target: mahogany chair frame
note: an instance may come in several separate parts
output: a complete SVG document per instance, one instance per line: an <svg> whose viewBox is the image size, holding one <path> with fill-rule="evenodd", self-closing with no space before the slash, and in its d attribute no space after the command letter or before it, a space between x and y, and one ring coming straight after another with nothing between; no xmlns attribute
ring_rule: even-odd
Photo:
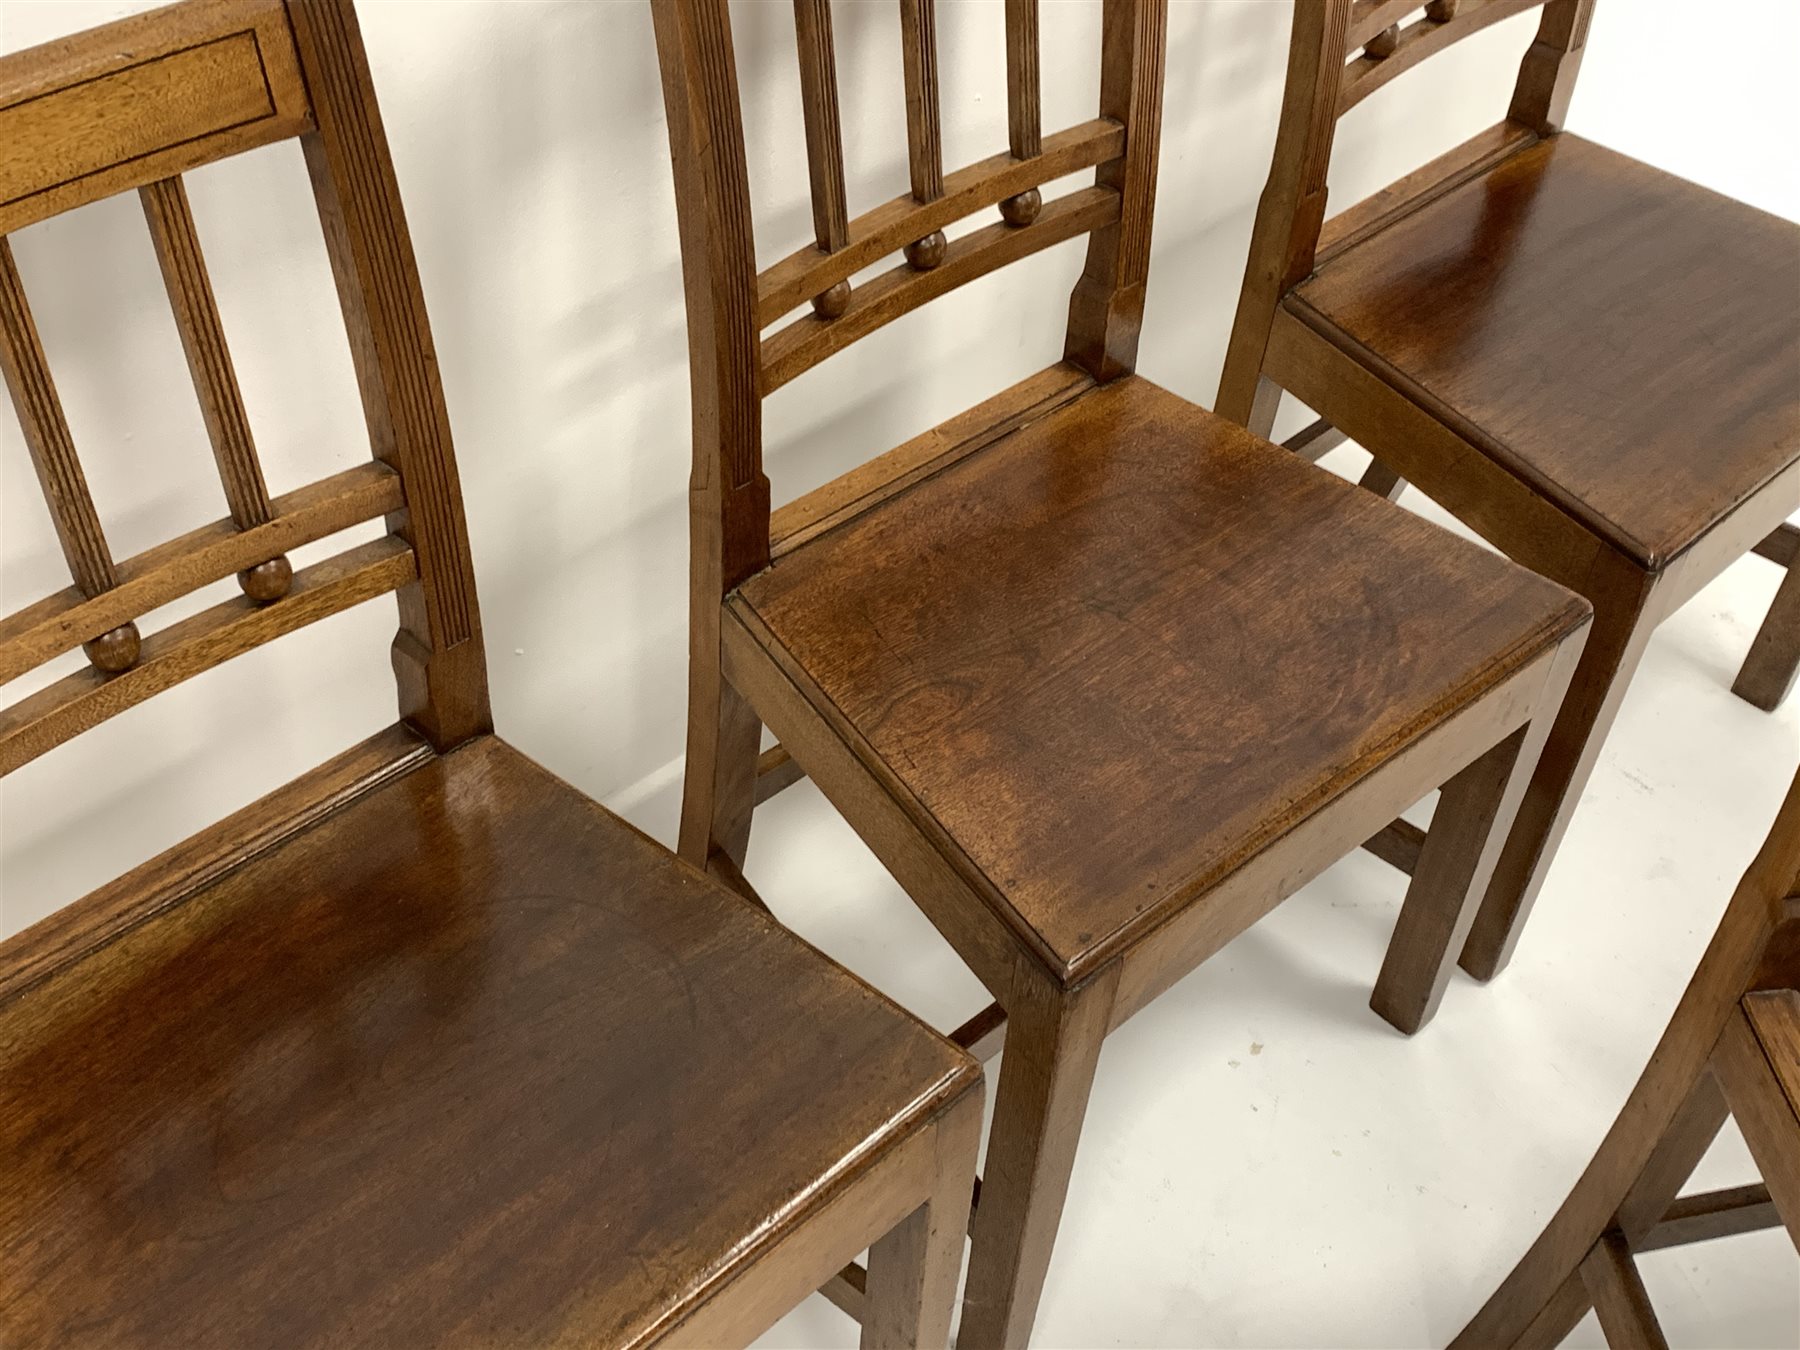
<svg viewBox="0 0 1800 1350"><path fill-rule="evenodd" d="M1800 463L1771 479L1686 551L1653 568L1626 554L1499 465L1470 438L1476 434L1435 412L1397 381L1384 380L1310 323L1290 297L1319 267L1562 131L1596 0L1322 0L1295 5L1284 98L1272 171L1258 205L1250 253L1216 405L1218 413L1269 436L1284 390L1320 415L1284 444L1313 460L1350 438L1375 455L1361 485L1392 500L1409 481L1513 559L1583 595L1595 606L1595 627L1460 962L1478 980L1492 979L1507 962L1635 670L1655 627L1739 557L1753 552L1785 568L1779 592L1734 685L1735 692L1765 711L1778 706L1800 667L1800 529L1785 519L1800 502ZM1540 24L1522 64L1507 117L1421 169L1328 220L1326 182L1338 120L1376 90L1460 39L1542 5Z"/></svg>
<svg viewBox="0 0 1800 1350"><path fill-rule="evenodd" d="M399 625L392 644L400 723L0 945L0 1017L44 1018L45 990L80 976L84 963L291 842L456 753L467 761L495 744L474 575L446 408L413 250L352 0L186 0L0 59L0 361L74 584L0 620L0 681L82 646L90 664L0 711L0 774L8 773L99 722L274 638L384 594L397 596ZM84 477L6 235L117 192L140 195L217 463L229 515L126 560L114 560ZM698 1280L640 1343L745 1344L871 1245L871 1268L830 1291L862 1314L864 1346L944 1345L948 1340L980 1126L980 1074L974 1062L916 1026L917 1038L959 1065L889 1136L752 1234L731 1234L731 1259ZM350 343L374 458L368 463L271 499L264 482L181 174L211 162L295 137L304 151ZM145 636L138 617L236 573L243 593ZM289 551L378 520L381 536L295 571ZM637 840L681 888L698 878L671 854ZM757 917L752 937L797 952L792 937ZM376 1290L376 1297L432 1297L427 1287ZM0 1162L0 1213L17 1180ZM702 881L735 914L744 902Z"/></svg>
<svg viewBox="0 0 1800 1350"><path fill-rule="evenodd" d="M1409 1033L1432 1014L1533 760L1582 644L1584 616L1553 647L1323 809L1282 819L1283 834L1170 921L1079 970L1066 969L1002 916L988 880L783 646L742 590L805 550L1042 420L1064 414L1132 377L1144 303L1159 133L1166 16L1164 0L1105 0L1099 117L1055 134L1042 133L1038 100L1038 17L1036 0L1008 0L1009 151L961 170L942 172L932 0L901 0L911 193L848 219L828 0L795 0L816 241L757 273L731 20L723 0L653 0L681 233L692 377L690 700L680 853L755 900L743 868L755 805L809 775L997 1000L952 1034L984 1060L1006 1043L985 1179L979 1188L960 1341L966 1347L1025 1344L1035 1317L1104 1037L1284 898L1360 843L1415 873L1372 1006ZM762 398L856 340L941 294L1040 249L1086 233L1086 262L1071 299L1063 362L773 512L762 452ZM1396 817L1439 784L1448 786L1429 836ZM950 223L997 207L1000 218L945 245L941 232ZM1089 167L1095 182L1048 202L1042 185ZM852 275L897 252L904 260L852 290ZM765 723L780 743L758 756Z"/></svg>
<svg viewBox="0 0 1800 1350"><path fill-rule="evenodd" d="M1520 1263L1453 1343L1454 1350L1555 1346L1592 1307L1611 1346L1666 1347L1633 1260L1634 1254L1783 1224L1800 1250L1800 779L1797 775L1764 845L1749 868L1651 1060L1611 1130L1564 1204ZM1696 1195L1678 1194L1729 1115L1736 1119L1764 1180L1760 1183Z"/></svg>

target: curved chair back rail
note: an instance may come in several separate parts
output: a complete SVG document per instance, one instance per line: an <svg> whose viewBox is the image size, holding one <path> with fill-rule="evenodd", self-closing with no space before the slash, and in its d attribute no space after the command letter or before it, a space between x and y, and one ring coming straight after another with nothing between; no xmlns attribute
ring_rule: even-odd
<svg viewBox="0 0 1800 1350"><path fill-rule="evenodd" d="M402 715L442 750L489 728L486 679L465 524L442 392L409 238L350 0L202 0L160 9L0 59L0 138L9 148L0 176L0 365L74 583L0 619L0 681L10 680L79 645L90 665L0 710L0 775L131 705L271 639L384 593L398 593L401 625L393 646ZM106 196L138 191L217 466L228 515L125 560L113 559L6 234ZM270 498L181 175L193 168L294 136L302 143L346 325L373 449L373 462ZM140 616L236 573L243 594L146 636L137 629ZM387 521L387 535L294 571L289 551L375 519Z"/></svg>

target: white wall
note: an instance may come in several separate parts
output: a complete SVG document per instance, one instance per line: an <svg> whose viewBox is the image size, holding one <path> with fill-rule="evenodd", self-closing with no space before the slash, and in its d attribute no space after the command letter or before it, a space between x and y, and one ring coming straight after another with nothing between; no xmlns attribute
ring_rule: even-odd
<svg viewBox="0 0 1800 1350"><path fill-rule="evenodd" d="M647 7L637 1L365 3L363 23L432 313L466 489L500 731L549 766L670 838L683 720L687 377L673 205ZM0 935L15 930L392 720L386 653L393 609L379 601L206 675L30 765L0 784ZM136 201L127 196L21 232L12 240L116 556L124 557L224 511ZM1275 126L1289 7L1282 0L1174 0L1154 280L1141 359L1146 375L1210 403ZM1791 218L1800 218L1799 97L1788 75L1800 30L1793 0L1739 0L1723 29L1676 0L1604 0L1570 121L1574 130ZM285 489L366 456L348 361L296 147L289 143L190 175L190 186L272 489ZM1054 360L1080 245L1066 245L905 319L776 395L768 409L769 468L779 498L791 496ZM1334 174L1340 203L1396 176L1500 117L1531 17L1487 32L1374 97L1344 125ZM804 242L809 232L789 6L740 0L735 9L763 263ZM836 19L853 211L905 190L905 142L893 4L839 0ZM999 0L949 0L939 8L949 164L1003 148L1005 107ZM0 612L68 584L16 426L0 416ZM1054 0L1045 6L1046 126L1092 115L1095 0ZM0 51L16 50L143 7L118 0L0 0Z"/></svg>

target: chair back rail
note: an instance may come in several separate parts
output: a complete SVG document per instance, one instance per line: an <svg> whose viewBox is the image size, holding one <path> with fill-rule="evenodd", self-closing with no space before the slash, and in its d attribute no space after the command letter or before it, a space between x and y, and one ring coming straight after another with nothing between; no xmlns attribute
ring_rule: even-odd
<svg viewBox="0 0 1800 1350"><path fill-rule="evenodd" d="M0 366L74 584L0 619L0 683L81 646L90 665L0 710L0 775L114 714L255 646L381 594L397 593L400 623L393 650L401 714L442 750L488 728L486 678L460 493L423 299L351 0L190 0L0 58L0 139L9 149L0 171ZM207 431L228 515L120 562L113 559L6 234L102 198L137 190ZM373 462L270 498L182 176L187 170L293 136L301 140L348 334L373 450ZM236 573L243 594L145 636L139 617ZM295 572L288 551L373 520L386 520L388 533Z"/></svg>
<svg viewBox="0 0 1800 1350"><path fill-rule="evenodd" d="M760 400L858 339L964 283L1067 239L1088 235L1088 261L1071 307L1067 355L1104 380L1132 369L1141 322L1161 104L1166 0L1104 0L1101 103L1095 119L1047 135L1042 132L1038 0L1006 0L1008 148L988 159L945 172L935 0L899 0L910 193L853 216L844 199L844 165L829 0L794 0L815 240L757 273L737 76L726 0L653 0L681 231L693 387L694 595L721 595L768 563L770 501L762 464ZM1083 169L1095 169L1095 183L1045 204L1040 186ZM996 206L1001 219L947 243L945 228ZM850 277L898 252L898 265L853 289Z"/></svg>

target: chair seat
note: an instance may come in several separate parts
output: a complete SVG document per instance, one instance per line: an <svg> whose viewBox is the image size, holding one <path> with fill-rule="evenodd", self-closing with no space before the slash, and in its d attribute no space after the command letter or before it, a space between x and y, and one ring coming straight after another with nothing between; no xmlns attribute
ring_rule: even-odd
<svg viewBox="0 0 1800 1350"><path fill-rule="evenodd" d="M1137 377L1100 387L797 548L740 587L738 598L882 763L989 882L998 914L1060 976L1072 980L1207 889L1249 857L1583 623L1587 606L1566 591L1282 451Z"/></svg>
<svg viewBox="0 0 1800 1350"><path fill-rule="evenodd" d="M896 1143L979 1078L974 1062L781 928L491 736L425 762L0 1005L0 1344L10 1347L548 1346L629 1344L707 1297L819 1207L828 1185Z"/></svg>
<svg viewBox="0 0 1800 1350"><path fill-rule="evenodd" d="M1326 262L1287 301L1293 312L1617 549L1651 569L1661 568L1800 456L1800 227L1567 133L1539 142Z"/></svg>

